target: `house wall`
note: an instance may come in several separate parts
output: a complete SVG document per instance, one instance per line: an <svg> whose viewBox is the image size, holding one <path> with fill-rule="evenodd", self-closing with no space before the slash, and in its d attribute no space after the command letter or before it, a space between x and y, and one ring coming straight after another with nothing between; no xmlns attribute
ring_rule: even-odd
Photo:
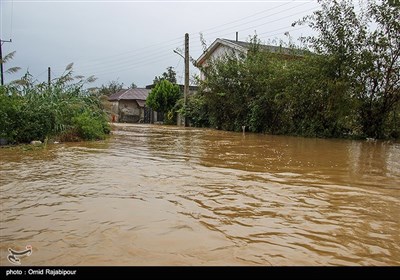
<svg viewBox="0 0 400 280"><path fill-rule="evenodd" d="M118 109L118 117L119 115L118 121L120 122L137 123L142 119L143 121L144 115L144 110L138 106L137 102L134 100L119 100Z"/></svg>
<svg viewBox="0 0 400 280"><path fill-rule="evenodd" d="M112 100L111 105L112 121L118 122L119 120L119 111L118 106L119 108L118 101L113 101Z"/></svg>
<svg viewBox="0 0 400 280"><path fill-rule="evenodd" d="M207 59L201 66L205 68L208 67L208 63L211 61L221 58L227 54L234 54L237 56L239 56L239 51L237 51L230 47L223 45L219 45L210 55ZM203 80L205 79L205 75L204 75L203 71L200 71L200 79Z"/></svg>

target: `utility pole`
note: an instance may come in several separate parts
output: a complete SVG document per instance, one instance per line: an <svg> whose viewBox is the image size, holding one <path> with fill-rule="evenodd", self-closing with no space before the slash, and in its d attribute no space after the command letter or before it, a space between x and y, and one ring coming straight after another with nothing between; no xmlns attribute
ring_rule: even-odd
<svg viewBox="0 0 400 280"><path fill-rule="evenodd" d="M1 40L0 38L0 68L1 84L3 87L4 83L4 75L3 64L2 47L3 42L12 42L10 38L10 40Z"/></svg>
<svg viewBox="0 0 400 280"><path fill-rule="evenodd" d="M51 81L51 69L52 68L48 67L48 87L50 87Z"/></svg>
<svg viewBox="0 0 400 280"><path fill-rule="evenodd" d="M184 97L184 107L186 110L187 103L187 99L189 92L189 35L187 32L185 35L185 70ZM185 115L184 121L184 125L185 127L188 126L187 118Z"/></svg>

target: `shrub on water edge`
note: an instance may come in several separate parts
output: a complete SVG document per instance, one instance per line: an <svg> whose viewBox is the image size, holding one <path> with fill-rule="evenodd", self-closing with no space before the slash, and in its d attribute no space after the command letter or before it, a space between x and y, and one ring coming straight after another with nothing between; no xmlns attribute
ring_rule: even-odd
<svg viewBox="0 0 400 280"><path fill-rule="evenodd" d="M67 66L66 73L59 78L54 79L50 86L44 83L37 83L28 72L21 79L4 86L0 86L0 138L2 143L15 144L29 143L33 140L57 139L59 141L69 141L92 140L104 139L106 134L110 133L111 129L107 121L104 104L97 93L83 88L84 83L90 82L89 78L84 80L82 78L76 83L72 74L71 66Z"/></svg>
<svg viewBox="0 0 400 280"><path fill-rule="evenodd" d="M48 108L31 108L27 105L23 106L18 119L18 123L15 128L15 141L19 143L28 143L33 140L39 140L43 142L47 136L51 134L54 125L55 119L53 112Z"/></svg>
<svg viewBox="0 0 400 280"><path fill-rule="evenodd" d="M87 140L100 140L105 139L105 134L108 130L109 133L109 127L104 125L104 121L99 117L88 111L84 111L84 112L78 115L73 118L73 123L77 133L80 138Z"/></svg>

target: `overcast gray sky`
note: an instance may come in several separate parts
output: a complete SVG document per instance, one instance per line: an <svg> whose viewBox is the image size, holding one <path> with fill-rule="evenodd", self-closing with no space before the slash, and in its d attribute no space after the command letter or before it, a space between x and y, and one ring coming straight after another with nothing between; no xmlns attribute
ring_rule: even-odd
<svg viewBox="0 0 400 280"><path fill-rule="evenodd" d="M235 39L235 32L239 31L239 39L245 41L256 32L261 40L272 44L272 40L288 40L284 33L288 31L294 39L311 34L308 27L291 27L292 22L305 16L318 8L317 0L235 1L65 1L60 0L46 1L35 1L1 0L1 23L0 36L2 40L12 39L12 43L3 43L3 55L16 50L15 59L4 67L18 66L22 68L17 76L5 75L6 82L22 76L27 70L39 81L47 81L47 66L51 67L52 77L61 76L67 64L73 61L75 74L88 76L94 75L99 79L93 84L98 86L113 80L129 85L134 81L140 88L152 83L154 76L159 75L169 66L175 67L179 83L183 83L184 64L182 58L172 51L177 48L183 48L184 33L190 33L190 55L197 60L202 52L199 33L203 33L208 45L218 38ZM191 74L197 73L193 67Z"/></svg>

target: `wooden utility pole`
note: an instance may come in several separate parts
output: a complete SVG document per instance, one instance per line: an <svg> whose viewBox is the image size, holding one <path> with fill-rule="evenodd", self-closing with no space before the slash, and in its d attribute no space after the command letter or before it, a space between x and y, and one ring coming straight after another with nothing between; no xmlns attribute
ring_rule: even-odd
<svg viewBox="0 0 400 280"><path fill-rule="evenodd" d="M2 48L2 42L0 38L0 65L1 63L0 67L1 83L2 87L4 84L3 69L3 63Z"/></svg>
<svg viewBox="0 0 400 280"><path fill-rule="evenodd" d="M3 64L2 47L3 42L11 42L11 38L10 40L1 40L0 38L0 71L1 81L1 85L4 85L4 75Z"/></svg>
<svg viewBox="0 0 400 280"><path fill-rule="evenodd" d="M185 71L184 90L184 106L186 110L187 103L187 99L189 92L189 35L187 32L185 35ZM187 118L185 115L184 121L184 125L185 127L188 126Z"/></svg>
<svg viewBox="0 0 400 280"><path fill-rule="evenodd" d="M48 67L48 85L50 88L51 80L51 69L52 68Z"/></svg>

